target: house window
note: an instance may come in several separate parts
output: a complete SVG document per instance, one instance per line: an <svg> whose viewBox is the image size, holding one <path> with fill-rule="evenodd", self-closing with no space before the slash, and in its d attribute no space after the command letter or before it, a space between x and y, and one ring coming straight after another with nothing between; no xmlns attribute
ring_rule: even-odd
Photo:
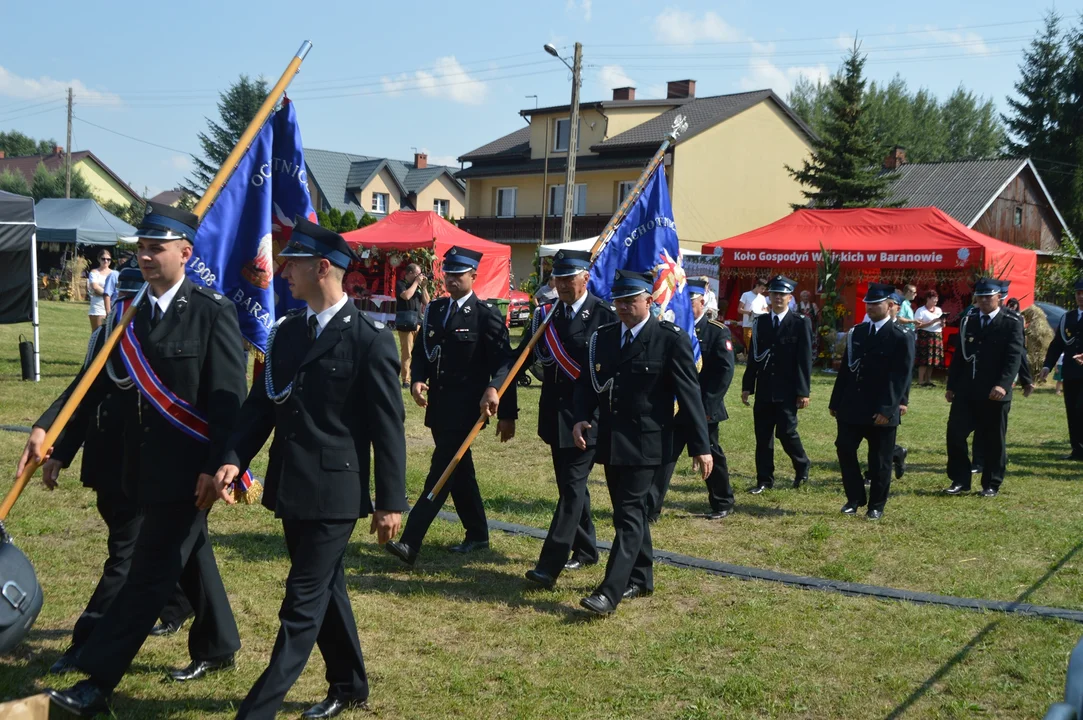
<svg viewBox="0 0 1083 720"><path fill-rule="evenodd" d="M450 208L450 201L446 199L434 199L433 206L433 211L446 219L449 216Z"/></svg>
<svg viewBox="0 0 1083 720"><path fill-rule="evenodd" d="M620 206L632 191L637 181L622 181L618 183L617 204L618 208Z"/></svg>
<svg viewBox="0 0 1083 720"><path fill-rule="evenodd" d="M384 214L388 213L389 195L385 193L374 193L372 195L372 204L371 208L373 212Z"/></svg>
<svg viewBox="0 0 1083 720"><path fill-rule="evenodd" d="M552 216L562 216L564 211L565 189L564 184L550 186L549 195L549 214ZM573 215L581 215L585 213L586 205L586 184L576 184L573 211Z"/></svg>
<svg viewBox="0 0 1083 720"><path fill-rule="evenodd" d="M555 120L555 126L553 152L567 152L569 143L570 121L569 118ZM576 151L578 151L581 144L580 139L582 135L582 123L580 120L579 127L579 132L577 136L577 142Z"/></svg>
<svg viewBox="0 0 1083 720"><path fill-rule="evenodd" d="M1023 207L1016 207L1014 213L1014 227L1021 227L1023 220Z"/></svg>
<svg viewBox="0 0 1083 720"><path fill-rule="evenodd" d="M498 188L496 191L496 217L514 217L516 212L516 200L517 188Z"/></svg>

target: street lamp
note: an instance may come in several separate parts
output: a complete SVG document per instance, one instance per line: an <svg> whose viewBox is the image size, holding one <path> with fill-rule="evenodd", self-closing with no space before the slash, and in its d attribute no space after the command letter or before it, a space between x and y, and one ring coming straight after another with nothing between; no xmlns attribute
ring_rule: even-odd
<svg viewBox="0 0 1083 720"><path fill-rule="evenodd" d="M570 110L565 187L565 196L563 212L561 242L565 243L571 241L572 222L575 191L575 170L578 141L579 109L579 95L581 80L582 56L582 43L575 42L573 65L569 65L565 59L560 56L555 46L551 44L545 44L544 50L561 61L573 73L573 77Z"/></svg>

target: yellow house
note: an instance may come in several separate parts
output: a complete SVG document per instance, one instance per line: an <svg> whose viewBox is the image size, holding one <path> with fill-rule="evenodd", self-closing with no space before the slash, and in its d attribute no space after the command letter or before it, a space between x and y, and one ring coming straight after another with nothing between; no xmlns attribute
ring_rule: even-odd
<svg viewBox="0 0 1083 720"><path fill-rule="evenodd" d="M797 167L809 155L812 132L772 90L696 98L694 80L669 82L665 99L635 99L635 88L615 88L612 100L581 103L573 212L572 240L598 235L680 115L689 126L667 153L664 164L681 245L695 246L766 225L790 212L790 204L802 201L801 188L787 173L785 165ZM472 165L456 174L466 182L466 214L459 227L483 238L512 245L512 269L517 282L530 275L535 249L542 237L543 215L545 242L557 242L561 238L565 172L568 153L569 105L521 110L529 125L459 157Z"/></svg>
<svg viewBox="0 0 1083 720"><path fill-rule="evenodd" d="M101 204L112 202L127 206L141 197L90 151L76 151L71 154L73 174L78 174L86 181L96 200ZM6 158L0 151L0 174L7 171L21 174L31 183L38 164L44 164L49 171L63 170L64 166L64 155L63 148L57 146L52 154Z"/></svg>
<svg viewBox="0 0 1083 720"><path fill-rule="evenodd" d="M461 218L465 213L465 184L454 176L455 168L439 165L428 165L426 153L416 153L412 163L392 159L305 148L304 152L308 185L315 210L327 211L333 208L342 213L351 212L359 219L366 213L379 218L401 209L434 211L447 218Z"/></svg>

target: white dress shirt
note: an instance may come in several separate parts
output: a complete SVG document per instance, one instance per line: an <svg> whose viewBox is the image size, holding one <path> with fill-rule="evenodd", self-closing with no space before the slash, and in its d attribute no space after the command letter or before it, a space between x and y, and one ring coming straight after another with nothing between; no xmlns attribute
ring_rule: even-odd
<svg viewBox="0 0 1083 720"><path fill-rule="evenodd" d="M444 322L445 326L451 314L452 303L456 303L456 312L458 312L467 301L473 295L472 290L457 301L453 299L449 302L447 310L445 314Z"/></svg>
<svg viewBox="0 0 1083 720"><path fill-rule="evenodd" d="M151 295L150 299L152 303L158 306L160 313L159 318L164 316L185 279L183 276L177 283L159 297Z"/></svg>
<svg viewBox="0 0 1083 720"><path fill-rule="evenodd" d="M649 314L648 317L630 329L632 336L631 340L634 341L635 339L646 324L650 319ZM622 338L621 347L623 348L625 344L624 335L629 329L625 325L625 329L622 333Z"/></svg>
<svg viewBox="0 0 1083 720"><path fill-rule="evenodd" d="M584 292L582 296L579 298L570 306L572 310L572 317L578 314L586 300L588 293ZM564 309L565 317L567 317L567 303L562 303Z"/></svg>
<svg viewBox="0 0 1083 720"><path fill-rule="evenodd" d="M307 307L306 312L306 323L308 323L310 317L315 316L317 320L316 338L333 318L345 305L350 298L344 293L340 299L333 305L318 313L315 312L311 307Z"/></svg>

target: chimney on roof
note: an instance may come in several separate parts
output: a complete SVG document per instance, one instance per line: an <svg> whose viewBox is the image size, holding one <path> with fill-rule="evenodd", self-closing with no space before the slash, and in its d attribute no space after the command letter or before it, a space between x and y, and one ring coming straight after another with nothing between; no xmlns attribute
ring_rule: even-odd
<svg viewBox="0 0 1083 720"><path fill-rule="evenodd" d="M415 152L414 157L414 165L416 169L423 169L427 167L427 154L425 153Z"/></svg>
<svg viewBox="0 0 1083 720"><path fill-rule="evenodd" d="M905 147L895 145L884 160L883 167L886 170L894 170L907 163Z"/></svg>
<svg viewBox="0 0 1083 720"><path fill-rule="evenodd" d="M635 87L622 87L613 89L613 101L626 100L635 100Z"/></svg>
<svg viewBox="0 0 1083 720"><path fill-rule="evenodd" d="M54 146L54 154L58 156L60 156L64 154L64 148L61 146L58 145Z"/></svg>
<svg viewBox="0 0 1083 720"><path fill-rule="evenodd" d="M695 80L685 79L687 80L669 81L667 84L667 99L674 99L695 98Z"/></svg>

